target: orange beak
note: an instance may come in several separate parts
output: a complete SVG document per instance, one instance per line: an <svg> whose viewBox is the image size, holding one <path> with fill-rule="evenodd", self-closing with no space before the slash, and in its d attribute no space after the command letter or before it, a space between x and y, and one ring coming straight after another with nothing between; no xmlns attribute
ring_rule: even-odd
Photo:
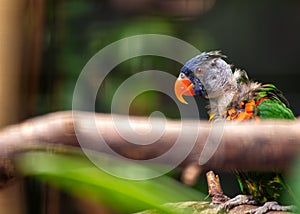
<svg viewBox="0 0 300 214"><path fill-rule="evenodd" d="M195 94L193 88L194 85L193 84L188 78L183 75L180 74L175 83L174 88L175 94L178 100L183 103L185 104L189 104L184 100L183 95L188 96L194 96Z"/></svg>

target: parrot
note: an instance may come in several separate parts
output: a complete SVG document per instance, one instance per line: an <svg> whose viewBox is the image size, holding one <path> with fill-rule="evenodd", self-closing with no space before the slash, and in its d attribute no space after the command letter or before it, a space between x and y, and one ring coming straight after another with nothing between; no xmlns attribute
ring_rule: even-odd
<svg viewBox="0 0 300 214"><path fill-rule="evenodd" d="M249 78L245 70L239 69L232 69L233 65L229 64L225 61L228 58L220 51L210 51L206 52L202 52L198 55L187 61L180 70L179 75L174 84L174 91L177 98L182 104L188 104L183 96L199 96L210 100L207 108L210 121L221 120L225 120L239 122L251 120L282 119L292 120L296 118L289 106L288 102L281 91L273 84L264 84L254 81ZM250 213L265 213L272 210L283 211L289 211L295 207L291 206L280 206L277 201L287 187L282 174L275 171L273 172L234 172L237 176L238 181L242 194L230 199L223 204L222 209L228 210L235 206L243 204L257 204L263 205L248 212Z"/></svg>

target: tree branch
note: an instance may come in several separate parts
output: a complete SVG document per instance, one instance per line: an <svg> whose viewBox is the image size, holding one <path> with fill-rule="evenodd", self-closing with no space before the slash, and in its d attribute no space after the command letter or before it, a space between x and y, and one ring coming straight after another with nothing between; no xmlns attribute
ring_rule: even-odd
<svg viewBox="0 0 300 214"><path fill-rule="evenodd" d="M199 157L211 132L211 140L215 142L217 136L221 136L220 143L216 151L213 155L206 163L201 166L201 169L220 170L229 171L233 169L242 170L268 171L276 169L281 170L287 170L296 158L300 147L300 123L298 120L292 121L268 121L236 123L226 123L224 127L213 128L211 123L200 121L187 120L181 121L171 120L151 119L144 117L130 117L130 126L126 124L128 117L124 116L114 116L107 114L95 114L96 130L92 126L94 113L76 112L73 116L71 111L67 112L59 112L46 115L27 120L22 123L7 127L0 132L0 159L6 160L16 153L30 146L48 144L59 144L75 146L79 146L77 138L79 136L81 140L88 142L88 148L104 151L105 147L103 144L99 144L99 134L100 132L104 141L116 152L127 157L135 159L147 159L160 156L170 149L174 144L182 131L184 131L180 139L177 143L183 151L187 144L196 142L192 150L182 162L182 166L199 163ZM119 133L126 133L138 141L144 141L151 136L161 136L153 143L146 145L137 145L126 141ZM198 128L196 141L192 138L195 133L195 128ZM172 161L173 156L177 158L175 153L168 161ZM6 163L6 161L0 161L0 165ZM7 167L1 166L3 171ZM117 130L116 125L120 125Z"/></svg>

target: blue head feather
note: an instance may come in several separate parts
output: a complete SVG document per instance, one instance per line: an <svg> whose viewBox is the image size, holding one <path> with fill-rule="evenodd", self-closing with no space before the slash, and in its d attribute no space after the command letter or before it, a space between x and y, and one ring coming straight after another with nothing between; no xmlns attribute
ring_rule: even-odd
<svg viewBox="0 0 300 214"><path fill-rule="evenodd" d="M206 52L204 52L194 57L185 63L186 64L182 67L180 72L184 73L187 76L193 73L196 68L202 63L206 60L208 59L208 53Z"/></svg>
<svg viewBox="0 0 300 214"><path fill-rule="evenodd" d="M196 77L194 73L195 69L201 65L202 64L207 62L207 60L209 60L213 58L224 58L227 56L222 55L220 51L211 51L209 52L203 52L200 54L194 57L185 63L185 65L181 68L180 72L185 74L190 80L193 83L194 87L193 89L196 95L205 96L207 95L207 93L203 85L203 84L198 77Z"/></svg>

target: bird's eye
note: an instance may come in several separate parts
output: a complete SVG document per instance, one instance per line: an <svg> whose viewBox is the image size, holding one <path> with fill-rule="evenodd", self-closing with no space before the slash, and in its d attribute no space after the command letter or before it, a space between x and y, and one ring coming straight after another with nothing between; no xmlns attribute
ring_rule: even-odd
<svg viewBox="0 0 300 214"><path fill-rule="evenodd" d="M205 70L203 69L205 68L197 67L196 70L195 70L198 75L203 75Z"/></svg>

